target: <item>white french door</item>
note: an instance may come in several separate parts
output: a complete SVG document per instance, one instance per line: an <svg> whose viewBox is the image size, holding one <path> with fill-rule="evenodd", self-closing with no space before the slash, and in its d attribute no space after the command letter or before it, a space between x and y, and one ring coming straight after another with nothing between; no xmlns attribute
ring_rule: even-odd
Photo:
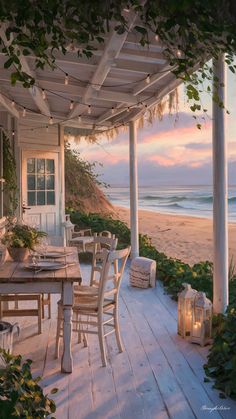
<svg viewBox="0 0 236 419"><path fill-rule="evenodd" d="M46 152L24 151L22 157L22 204L23 218L26 223L36 227L48 233L49 236L58 236L60 233L60 227L59 222L60 218L58 174L58 153Z"/></svg>

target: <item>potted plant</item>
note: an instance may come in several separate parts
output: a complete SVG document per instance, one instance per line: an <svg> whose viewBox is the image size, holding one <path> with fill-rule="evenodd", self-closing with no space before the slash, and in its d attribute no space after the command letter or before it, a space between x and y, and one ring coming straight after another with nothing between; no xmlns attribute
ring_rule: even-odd
<svg viewBox="0 0 236 419"><path fill-rule="evenodd" d="M17 222L13 224L13 223L9 222L9 225L6 232L1 239L2 244L6 246L10 255L14 261L23 262L29 255L29 251L34 250L36 245L40 243L40 239L48 235L44 232L40 231L35 228L25 224Z"/></svg>

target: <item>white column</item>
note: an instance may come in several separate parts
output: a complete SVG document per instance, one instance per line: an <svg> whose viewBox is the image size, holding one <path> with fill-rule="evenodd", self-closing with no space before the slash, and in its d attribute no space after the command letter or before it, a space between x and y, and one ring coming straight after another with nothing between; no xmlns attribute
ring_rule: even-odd
<svg viewBox="0 0 236 419"><path fill-rule="evenodd" d="M214 250L213 307L215 313L224 313L228 304L228 207L227 162L227 154L225 134L225 110L221 107L213 99L213 228ZM218 78L220 83L225 84L225 70L224 55L222 54L219 59L213 61L213 68L214 76ZM222 103L225 103L225 86L214 87L214 93L217 93Z"/></svg>
<svg viewBox="0 0 236 419"><path fill-rule="evenodd" d="M136 123L132 120L129 124L129 150L130 172L130 217L131 239L131 257L132 259L139 256L139 240L138 217L138 184L137 161L137 130Z"/></svg>

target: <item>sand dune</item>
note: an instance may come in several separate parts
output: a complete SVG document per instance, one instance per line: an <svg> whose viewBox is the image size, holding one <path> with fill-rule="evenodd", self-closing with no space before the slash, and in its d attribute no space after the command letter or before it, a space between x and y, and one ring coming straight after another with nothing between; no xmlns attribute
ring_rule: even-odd
<svg viewBox="0 0 236 419"><path fill-rule="evenodd" d="M144 210L139 210L139 224L140 232L151 237L154 245L161 251L172 257L178 258L186 262L191 264L208 259L213 261L213 243L212 220L188 216L163 214ZM236 222L229 225L229 253L231 259L232 254L236 264ZM129 224L129 209L121 207L114 207L119 218Z"/></svg>

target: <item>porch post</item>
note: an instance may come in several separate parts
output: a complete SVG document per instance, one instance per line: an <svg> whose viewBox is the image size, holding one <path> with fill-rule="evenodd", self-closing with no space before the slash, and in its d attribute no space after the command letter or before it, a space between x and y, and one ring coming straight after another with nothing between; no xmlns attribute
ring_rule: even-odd
<svg viewBox="0 0 236 419"><path fill-rule="evenodd" d="M214 264L213 287L213 308L215 313L224 313L228 304L228 207L227 162L227 156L225 132L225 110L221 107L213 100L213 228L214 250ZM219 58L213 60L213 70L214 74L224 86L214 87L213 94L217 93L222 103L225 103L225 70L224 55L222 54Z"/></svg>
<svg viewBox="0 0 236 419"><path fill-rule="evenodd" d="M131 121L129 124L129 152L130 174L130 217L131 239L131 257L132 259L139 256L139 241L138 218L138 185L137 162L137 129L135 121Z"/></svg>

